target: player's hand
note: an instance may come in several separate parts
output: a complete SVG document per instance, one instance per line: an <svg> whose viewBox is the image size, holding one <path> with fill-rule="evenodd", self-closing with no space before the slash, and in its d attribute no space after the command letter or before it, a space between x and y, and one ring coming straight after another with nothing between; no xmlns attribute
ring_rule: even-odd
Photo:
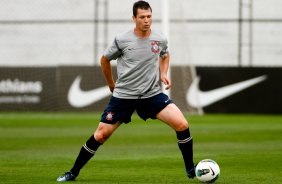
<svg viewBox="0 0 282 184"><path fill-rule="evenodd" d="M110 84L108 85L111 92L113 93L115 86L114 82L113 84Z"/></svg>
<svg viewBox="0 0 282 184"><path fill-rule="evenodd" d="M162 82L166 85L165 90L167 90L171 88L172 84L168 77L166 76L162 76L161 79Z"/></svg>

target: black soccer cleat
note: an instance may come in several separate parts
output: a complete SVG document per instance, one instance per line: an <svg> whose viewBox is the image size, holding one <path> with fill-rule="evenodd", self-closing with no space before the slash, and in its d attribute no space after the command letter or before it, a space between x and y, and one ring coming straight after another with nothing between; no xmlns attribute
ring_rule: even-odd
<svg viewBox="0 0 282 184"><path fill-rule="evenodd" d="M189 179L190 177L192 179L196 176L195 171L196 166L192 167L190 170L186 170L186 173Z"/></svg>
<svg viewBox="0 0 282 184"><path fill-rule="evenodd" d="M76 177L73 173L72 175L72 172L68 171L70 172L67 172L61 176L58 177L57 180L59 182L74 181Z"/></svg>

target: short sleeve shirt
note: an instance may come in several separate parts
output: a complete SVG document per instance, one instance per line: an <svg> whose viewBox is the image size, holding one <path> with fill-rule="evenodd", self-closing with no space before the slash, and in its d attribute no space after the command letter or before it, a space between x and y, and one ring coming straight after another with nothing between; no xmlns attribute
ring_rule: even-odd
<svg viewBox="0 0 282 184"><path fill-rule="evenodd" d="M149 37L145 38L141 38L137 37L133 29L127 32L120 35L116 36L112 44L104 51L104 55L107 59L112 60L117 60L117 71L118 77L116 81L115 88L113 94L114 97L127 99L146 98L159 94L161 91L159 71L159 57L165 57L168 52L167 40L162 33L156 31L152 31Z"/></svg>

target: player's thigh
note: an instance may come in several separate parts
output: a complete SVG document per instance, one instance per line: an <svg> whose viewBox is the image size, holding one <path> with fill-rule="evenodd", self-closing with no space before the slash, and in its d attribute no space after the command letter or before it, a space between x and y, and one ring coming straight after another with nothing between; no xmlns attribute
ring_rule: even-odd
<svg viewBox="0 0 282 184"><path fill-rule="evenodd" d="M188 123L183 114L180 110L175 104L172 103L168 105L162 110L157 114L156 118L167 124L171 127L176 131L181 131L185 130L189 127Z"/></svg>
<svg viewBox="0 0 282 184"><path fill-rule="evenodd" d="M94 136L97 141L102 143L106 141L112 134L121 124L120 122L114 123L115 124L110 124L102 122L100 122L97 128L94 133Z"/></svg>
<svg viewBox="0 0 282 184"><path fill-rule="evenodd" d="M100 122L108 123L109 124L115 124L116 122L120 122L127 123L131 122L131 117L135 109L135 101L132 99L122 99L114 97L112 97L109 102L102 115Z"/></svg>

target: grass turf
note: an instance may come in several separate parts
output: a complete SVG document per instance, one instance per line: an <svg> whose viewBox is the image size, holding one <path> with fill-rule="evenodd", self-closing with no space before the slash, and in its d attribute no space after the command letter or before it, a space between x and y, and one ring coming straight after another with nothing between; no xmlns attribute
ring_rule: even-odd
<svg viewBox="0 0 282 184"><path fill-rule="evenodd" d="M14 183L43 184L56 183L56 178L71 167L81 147L96 128L100 115L89 113L0 113L0 183L10 184ZM282 116L248 115L207 115L203 116L188 116L194 141L194 157L196 162L206 158L214 159L220 165L221 173L219 180L215 183L228 184L251 184L255 183L264 184L282 183ZM80 184L92 183L99 184L166 184L175 183L179 184L198 183L197 179L190 180L186 178L182 159L176 143L175 132L165 125L157 121L150 121L144 122L134 115L133 122L127 125L122 125L113 135L98 151L95 156L84 168L75 183Z"/></svg>

